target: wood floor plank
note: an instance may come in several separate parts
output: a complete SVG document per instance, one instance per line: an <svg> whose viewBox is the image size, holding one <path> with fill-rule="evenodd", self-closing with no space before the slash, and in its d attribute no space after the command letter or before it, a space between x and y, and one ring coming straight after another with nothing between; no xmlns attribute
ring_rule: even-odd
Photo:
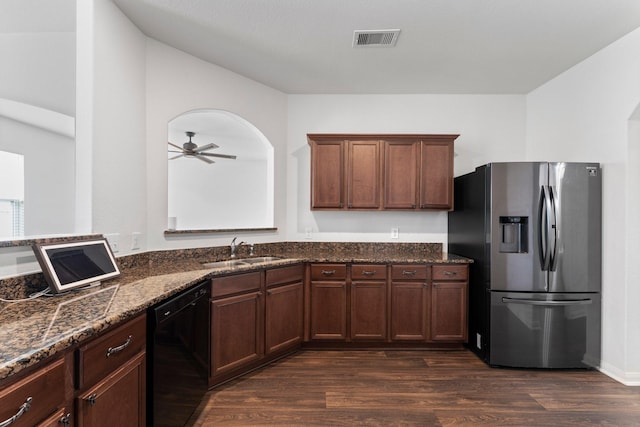
<svg viewBox="0 0 640 427"><path fill-rule="evenodd" d="M539 403L526 393L503 392L499 393L485 393L481 397L471 393L460 392L456 393L448 392L418 393L381 393L377 392L361 393L349 393L327 392L326 396L327 408L344 408L361 409L384 408L390 410L401 408L409 410L418 409L434 410L441 409L448 409L453 407L474 408L480 409L487 406L506 412L527 410L544 409Z"/></svg>
<svg viewBox="0 0 640 427"><path fill-rule="evenodd" d="M394 351L318 351L306 350L209 391L189 425L194 427L211 426L558 426L576 427L591 426L640 426L640 387L626 387L597 371L579 370L547 370L501 369L489 367L469 351Z"/></svg>

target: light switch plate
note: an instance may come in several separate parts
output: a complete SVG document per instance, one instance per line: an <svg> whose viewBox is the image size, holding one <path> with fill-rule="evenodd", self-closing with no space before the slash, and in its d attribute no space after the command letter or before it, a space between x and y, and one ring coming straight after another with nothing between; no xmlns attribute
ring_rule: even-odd
<svg viewBox="0 0 640 427"><path fill-rule="evenodd" d="M391 229L391 238L395 239L399 238L399 229L396 227L395 227Z"/></svg>
<svg viewBox="0 0 640 427"><path fill-rule="evenodd" d="M132 233L131 246L131 250L133 250L140 249L140 245L141 233L139 232L134 232Z"/></svg>

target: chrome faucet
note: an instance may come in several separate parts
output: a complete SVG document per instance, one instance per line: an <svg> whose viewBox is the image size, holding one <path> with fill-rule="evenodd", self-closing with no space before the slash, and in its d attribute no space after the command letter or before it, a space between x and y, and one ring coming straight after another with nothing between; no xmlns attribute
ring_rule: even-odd
<svg viewBox="0 0 640 427"><path fill-rule="evenodd" d="M241 246L241 245L245 243L246 242L242 241L241 242L236 244L236 241L237 237L234 237L231 242L230 245L230 256L231 258L235 258L237 248Z"/></svg>

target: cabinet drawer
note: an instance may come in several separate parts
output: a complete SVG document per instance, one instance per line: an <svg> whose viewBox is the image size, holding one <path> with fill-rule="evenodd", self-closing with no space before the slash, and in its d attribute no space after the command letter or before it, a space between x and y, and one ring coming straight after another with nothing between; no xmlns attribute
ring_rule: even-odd
<svg viewBox="0 0 640 427"><path fill-rule="evenodd" d="M382 279L386 280L386 265L355 264L353 264L351 268L351 277L355 280L378 279L378 280Z"/></svg>
<svg viewBox="0 0 640 427"><path fill-rule="evenodd" d="M212 279L212 298L213 298L256 290L260 288L261 281L260 280L261 272L254 272L250 273L229 276Z"/></svg>
<svg viewBox="0 0 640 427"><path fill-rule="evenodd" d="M432 278L434 281L439 280L457 280L459 281L468 279L468 265L434 265L432 268Z"/></svg>
<svg viewBox="0 0 640 427"><path fill-rule="evenodd" d="M81 389L94 383L109 373L118 368L137 353L146 348L146 313L134 319L83 346L78 349L78 388Z"/></svg>
<svg viewBox="0 0 640 427"><path fill-rule="evenodd" d="M266 272L266 286L269 287L278 285L282 284L291 283L303 280L304 276L304 264L298 264L298 265L269 269Z"/></svg>
<svg viewBox="0 0 640 427"><path fill-rule="evenodd" d="M53 362L14 384L0 391L0 423L20 413L22 414L11 426L33 426L41 422L58 410L63 407L65 392L65 371L64 358Z"/></svg>
<svg viewBox="0 0 640 427"><path fill-rule="evenodd" d="M391 267L392 271L391 275L393 280L412 280L416 279L425 280L428 278L428 266L421 264L408 264L404 265L394 265Z"/></svg>
<svg viewBox="0 0 640 427"><path fill-rule="evenodd" d="M346 279L346 264L311 264L311 280L342 280Z"/></svg>

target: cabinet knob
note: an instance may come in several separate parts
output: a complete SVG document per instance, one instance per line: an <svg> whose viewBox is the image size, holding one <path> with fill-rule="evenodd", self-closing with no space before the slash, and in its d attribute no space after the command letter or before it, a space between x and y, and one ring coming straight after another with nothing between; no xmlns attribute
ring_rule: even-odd
<svg viewBox="0 0 640 427"><path fill-rule="evenodd" d="M447 276L453 276L457 275L457 272L453 271L445 271L443 274Z"/></svg>
<svg viewBox="0 0 640 427"><path fill-rule="evenodd" d="M402 271L402 275L409 276L413 276L417 274L417 271L415 270L412 271L404 270Z"/></svg>
<svg viewBox="0 0 640 427"><path fill-rule="evenodd" d="M326 276L333 275L336 273L336 270L321 270L321 274Z"/></svg>
<svg viewBox="0 0 640 427"><path fill-rule="evenodd" d="M374 271L370 271L364 270L360 273L363 275L367 276L371 276L375 275L376 272Z"/></svg>
<svg viewBox="0 0 640 427"><path fill-rule="evenodd" d="M61 419L57 422L60 424L61 424L66 427L70 425L70 421L71 415L72 414L68 413L67 414L60 418Z"/></svg>
<svg viewBox="0 0 640 427"><path fill-rule="evenodd" d="M98 394L94 393L88 396L88 397L83 400L85 400L92 406L94 406L96 402L97 396L97 395Z"/></svg>
<svg viewBox="0 0 640 427"><path fill-rule="evenodd" d="M0 427L6 427L12 424L16 421L25 413L30 409L32 401L32 397L28 397L23 404L19 407L17 412L12 416L4 421L0 422Z"/></svg>

